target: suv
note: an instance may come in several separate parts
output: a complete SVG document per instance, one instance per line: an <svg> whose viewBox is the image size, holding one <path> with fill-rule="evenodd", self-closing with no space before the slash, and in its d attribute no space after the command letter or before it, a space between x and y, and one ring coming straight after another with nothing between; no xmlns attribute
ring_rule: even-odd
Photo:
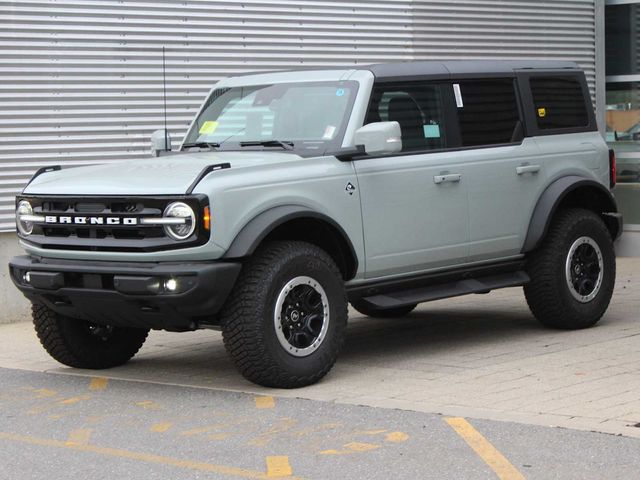
<svg viewBox="0 0 640 480"><path fill-rule="evenodd" d="M597 128L585 76L573 62L465 62L411 62L336 69L255 74L221 80L210 93L192 123L178 152L164 152L171 143L166 130L153 133L152 146L161 158L78 168L47 167L37 172L15 202L20 243L29 255L11 259L11 279L33 304L33 321L42 345L59 363L78 368L101 369L123 364L136 354L151 329L180 331L221 328L226 349L241 373L250 381L266 386L289 388L314 384L332 368L344 339L349 303L360 313L375 317L401 317L425 301L522 285L533 315L545 325L566 330L594 326L608 307L615 281L614 241L621 232L622 220L610 191L615 178L615 162Z"/></svg>

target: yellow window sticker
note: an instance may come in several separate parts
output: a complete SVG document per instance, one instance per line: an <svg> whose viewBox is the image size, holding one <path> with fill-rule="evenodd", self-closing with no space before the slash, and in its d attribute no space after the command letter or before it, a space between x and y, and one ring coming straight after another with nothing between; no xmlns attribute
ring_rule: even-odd
<svg viewBox="0 0 640 480"><path fill-rule="evenodd" d="M201 127L199 130L199 134L210 134L214 133L218 126L218 122L216 121L206 121Z"/></svg>
<svg viewBox="0 0 640 480"><path fill-rule="evenodd" d="M542 107L537 109L538 117L542 118L546 116L546 108Z"/></svg>

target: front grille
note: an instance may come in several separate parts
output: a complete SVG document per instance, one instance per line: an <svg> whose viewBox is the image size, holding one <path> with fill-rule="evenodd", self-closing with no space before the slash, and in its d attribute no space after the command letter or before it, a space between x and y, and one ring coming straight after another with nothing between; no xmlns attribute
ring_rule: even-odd
<svg viewBox="0 0 640 480"><path fill-rule="evenodd" d="M169 202L163 202L158 205L152 201L111 201L107 199L100 201L92 202L85 199L72 199L44 201L39 208L34 206L34 213L42 215L52 215L56 217L84 215L95 215L115 217L133 217L137 218L152 217L160 217ZM87 226L77 225L69 226L56 224L40 226L41 233L46 237L55 237L66 238L71 237L99 239L111 238L118 239L134 239L143 240L149 238L161 238L166 236L163 227L137 225L131 228L120 226Z"/></svg>
<svg viewBox="0 0 640 480"><path fill-rule="evenodd" d="M184 241L177 241L167 236L162 226L139 224L142 218L160 218L169 204L178 201L186 203L194 209L198 218L207 202L206 197L199 195L192 196L116 197L48 197L44 196L32 197L19 197L16 201L26 200L30 202L36 215L40 216L72 219L71 223L36 224L32 234L23 239L42 248L70 250L115 251L149 251L184 247L205 243L209 234L199 226L192 237ZM118 220L118 224L105 224L106 218ZM86 224L74 224L77 218L85 219ZM136 220L136 225L126 225L126 220ZM90 220L100 220L102 224L91 224Z"/></svg>

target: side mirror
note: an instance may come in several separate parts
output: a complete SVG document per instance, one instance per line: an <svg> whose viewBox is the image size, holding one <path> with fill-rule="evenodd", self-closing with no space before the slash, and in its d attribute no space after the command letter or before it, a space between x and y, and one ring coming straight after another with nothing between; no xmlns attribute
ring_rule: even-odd
<svg viewBox="0 0 640 480"><path fill-rule="evenodd" d="M401 130L398 122L393 121L391 122L379 122L371 123L360 128L354 133L354 144L363 146L366 154L371 155L380 155L396 153L402 151Z"/></svg>
<svg viewBox="0 0 640 480"><path fill-rule="evenodd" d="M171 138L168 130L162 129L153 132L151 136L151 154L156 157L159 157L163 152L167 152L171 150Z"/></svg>

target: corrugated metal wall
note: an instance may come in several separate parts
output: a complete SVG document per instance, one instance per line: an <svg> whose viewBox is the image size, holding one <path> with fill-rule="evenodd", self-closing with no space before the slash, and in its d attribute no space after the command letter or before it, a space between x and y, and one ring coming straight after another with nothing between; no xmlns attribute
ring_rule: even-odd
<svg viewBox="0 0 640 480"><path fill-rule="evenodd" d="M541 1L505 0L416 1L404 0L303 1L229 0L28 0L0 1L0 231L13 230L13 200L31 174L40 166L62 164L87 164L147 156L149 133L162 126L162 93L161 46L166 46L169 127L177 144L206 91L221 77L247 71L431 58L551 58L576 60L586 69L592 90L594 86L595 44L594 0Z"/></svg>

